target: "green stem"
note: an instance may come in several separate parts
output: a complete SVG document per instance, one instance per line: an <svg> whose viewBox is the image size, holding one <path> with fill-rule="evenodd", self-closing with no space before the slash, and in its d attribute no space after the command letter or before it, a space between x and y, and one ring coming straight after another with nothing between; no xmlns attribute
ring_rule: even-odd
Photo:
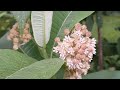
<svg viewBox="0 0 120 90"><path fill-rule="evenodd" d="M49 58L45 48L41 49L43 50L43 54L45 55L43 55L45 59L48 59Z"/></svg>
<svg viewBox="0 0 120 90"><path fill-rule="evenodd" d="M46 53L46 48L44 48L40 47L37 43L36 46L37 44L38 48L40 54L43 58L48 59L49 58L47 52ZM34 39L32 37L32 41L35 43L36 43Z"/></svg>
<svg viewBox="0 0 120 90"><path fill-rule="evenodd" d="M48 59L49 58L45 48L42 48L40 47L38 48L40 53L43 58Z"/></svg>

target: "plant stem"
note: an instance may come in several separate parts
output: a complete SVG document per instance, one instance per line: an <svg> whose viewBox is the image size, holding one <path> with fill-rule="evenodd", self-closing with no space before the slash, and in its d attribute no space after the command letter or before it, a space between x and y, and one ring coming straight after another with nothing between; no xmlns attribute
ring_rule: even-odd
<svg viewBox="0 0 120 90"><path fill-rule="evenodd" d="M99 66L99 70L102 70L103 68L103 55L102 42L102 38L101 34L102 36L101 29L103 25L102 11L97 11L96 14L96 21L98 28L98 53L99 51L98 56L99 54L98 58L99 56L98 62Z"/></svg>
<svg viewBox="0 0 120 90"><path fill-rule="evenodd" d="M102 70L103 68L103 54L102 43L102 39L101 35L102 35L100 28L98 28L98 48L99 56L98 54L99 58L98 60L99 66L99 70Z"/></svg>
<svg viewBox="0 0 120 90"><path fill-rule="evenodd" d="M47 52L46 53L46 48L43 48L41 47L37 44L39 52L43 58L48 59L49 58ZM35 43L36 43L34 39L32 37L32 41Z"/></svg>
<svg viewBox="0 0 120 90"><path fill-rule="evenodd" d="M49 58L45 48L43 48L43 52L44 56L45 59Z"/></svg>
<svg viewBox="0 0 120 90"><path fill-rule="evenodd" d="M41 55L43 58L48 59L49 58L45 48L40 48L39 46L39 51Z"/></svg>

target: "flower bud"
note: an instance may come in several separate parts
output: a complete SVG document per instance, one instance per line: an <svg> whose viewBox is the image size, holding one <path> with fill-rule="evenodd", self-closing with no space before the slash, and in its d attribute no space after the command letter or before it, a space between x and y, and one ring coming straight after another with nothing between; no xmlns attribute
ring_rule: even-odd
<svg viewBox="0 0 120 90"><path fill-rule="evenodd" d="M57 37L53 40L57 43L60 42L60 38L58 37Z"/></svg>
<svg viewBox="0 0 120 90"><path fill-rule="evenodd" d="M82 24L78 23L76 24L75 25L75 29L77 30L81 30L81 25Z"/></svg>
<svg viewBox="0 0 120 90"><path fill-rule="evenodd" d="M88 62L90 59L91 58L86 57L85 60L86 61Z"/></svg>
<svg viewBox="0 0 120 90"><path fill-rule="evenodd" d="M9 35L10 39L13 39L14 35L15 34L10 33Z"/></svg>
<svg viewBox="0 0 120 90"><path fill-rule="evenodd" d="M87 29L86 25L83 25L81 26L82 30Z"/></svg>
<svg viewBox="0 0 120 90"><path fill-rule="evenodd" d="M28 34L29 32L29 30L28 29L24 29L24 34Z"/></svg>
<svg viewBox="0 0 120 90"><path fill-rule="evenodd" d="M29 29L30 27L30 26L27 22L25 25L25 29Z"/></svg>
<svg viewBox="0 0 120 90"><path fill-rule="evenodd" d="M15 29L15 31L18 27L18 23L15 23L12 28L13 29Z"/></svg>
<svg viewBox="0 0 120 90"><path fill-rule="evenodd" d="M69 29L65 29L64 32L65 35L69 35L70 32Z"/></svg>
<svg viewBox="0 0 120 90"><path fill-rule="evenodd" d="M86 45L87 44L84 44L80 47L84 50L87 48Z"/></svg>
<svg viewBox="0 0 120 90"><path fill-rule="evenodd" d="M81 60L85 60L86 56L87 55L82 54L84 55L81 55Z"/></svg>
<svg viewBox="0 0 120 90"><path fill-rule="evenodd" d="M86 30L82 30L81 29L82 35L86 35Z"/></svg>
<svg viewBox="0 0 120 90"><path fill-rule="evenodd" d="M20 42L19 41L19 39L17 38L13 38L13 42L16 43Z"/></svg>
<svg viewBox="0 0 120 90"><path fill-rule="evenodd" d="M79 54L83 55L84 53L84 51L85 50L81 49L77 52L79 52Z"/></svg>
<svg viewBox="0 0 120 90"><path fill-rule="evenodd" d="M15 35L13 36L19 36L19 32L17 31L16 30L13 34Z"/></svg>
<svg viewBox="0 0 120 90"><path fill-rule="evenodd" d="M91 47L90 46L88 50L91 52L93 51L93 48Z"/></svg>
<svg viewBox="0 0 120 90"><path fill-rule="evenodd" d="M76 56L76 60L77 58L79 60L81 55L79 54L77 54Z"/></svg>
<svg viewBox="0 0 120 90"><path fill-rule="evenodd" d="M80 48L78 46L74 46L76 47L73 47L74 51L76 51Z"/></svg>
<svg viewBox="0 0 120 90"><path fill-rule="evenodd" d="M26 37L30 40L32 38L31 34L26 34Z"/></svg>
<svg viewBox="0 0 120 90"><path fill-rule="evenodd" d="M91 32L87 31L89 32L86 32L86 37L91 37Z"/></svg>
<svg viewBox="0 0 120 90"><path fill-rule="evenodd" d="M13 45L13 49L16 50L18 49L18 45Z"/></svg>
<svg viewBox="0 0 120 90"><path fill-rule="evenodd" d="M29 42L29 40L27 39L23 39L24 44L25 43Z"/></svg>
<svg viewBox="0 0 120 90"><path fill-rule="evenodd" d="M10 29L10 33L14 34L13 33L17 30L13 29Z"/></svg>
<svg viewBox="0 0 120 90"><path fill-rule="evenodd" d="M13 45L19 45L19 43L13 42Z"/></svg>
<svg viewBox="0 0 120 90"><path fill-rule="evenodd" d="M22 37L23 39L27 39L26 34L23 34Z"/></svg>

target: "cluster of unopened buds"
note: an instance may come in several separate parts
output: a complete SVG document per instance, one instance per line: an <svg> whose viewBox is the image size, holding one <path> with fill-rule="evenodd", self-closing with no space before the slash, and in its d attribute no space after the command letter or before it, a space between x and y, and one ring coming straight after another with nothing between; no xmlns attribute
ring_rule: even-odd
<svg viewBox="0 0 120 90"><path fill-rule="evenodd" d="M57 53L59 54L61 59L65 60L66 64L67 67L65 77L63 78L70 79L82 79L82 76L87 74L87 73L90 68L90 63L93 57L93 54L96 54L96 48L95 50L96 45L95 47L96 42L95 38L91 38L91 32L87 30L87 29L86 25L83 25L79 23L75 24L74 30L70 31L69 29L65 29L64 32L65 36L63 40L59 40L61 39L58 37L55 38L55 43L56 41L57 45L56 47L53 47L53 52Z"/></svg>
<svg viewBox="0 0 120 90"><path fill-rule="evenodd" d="M26 22L23 32L22 36L19 31L18 24L19 23L15 23L12 28L11 30L10 28L10 31L7 37L7 39L12 41L13 43L13 49L16 50L22 45L23 45L31 40L32 37L29 31L30 26L28 22L27 24Z"/></svg>

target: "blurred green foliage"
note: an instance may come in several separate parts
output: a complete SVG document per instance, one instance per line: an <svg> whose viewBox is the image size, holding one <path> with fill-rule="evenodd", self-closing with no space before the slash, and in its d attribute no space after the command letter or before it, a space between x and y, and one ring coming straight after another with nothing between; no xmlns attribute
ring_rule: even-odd
<svg viewBox="0 0 120 90"><path fill-rule="evenodd" d="M103 25L101 31L102 29L102 37L103 51L103 55L104 69L120 70L120 12L115 11L117 12L107 11L105 13L104 11L102 16L103 20ZM89 72L94 72L98 71L98 51L96 55L96 57L95 55L91 64L91 68L90 68ZM94 36L97 40L98 38L97 30L97 26L96 22L95 21L93 26L92 30L92 32L93 38ZM93 15L94 22L95 20L96 20L95 15Z"/></svg>
<svg viewBox="0 0 120 90"><path fill-rule="evenodd" d="M12 26L15 22L16 21L10 13L6 11L0 11L0 37L2 37Z"/></svg>

